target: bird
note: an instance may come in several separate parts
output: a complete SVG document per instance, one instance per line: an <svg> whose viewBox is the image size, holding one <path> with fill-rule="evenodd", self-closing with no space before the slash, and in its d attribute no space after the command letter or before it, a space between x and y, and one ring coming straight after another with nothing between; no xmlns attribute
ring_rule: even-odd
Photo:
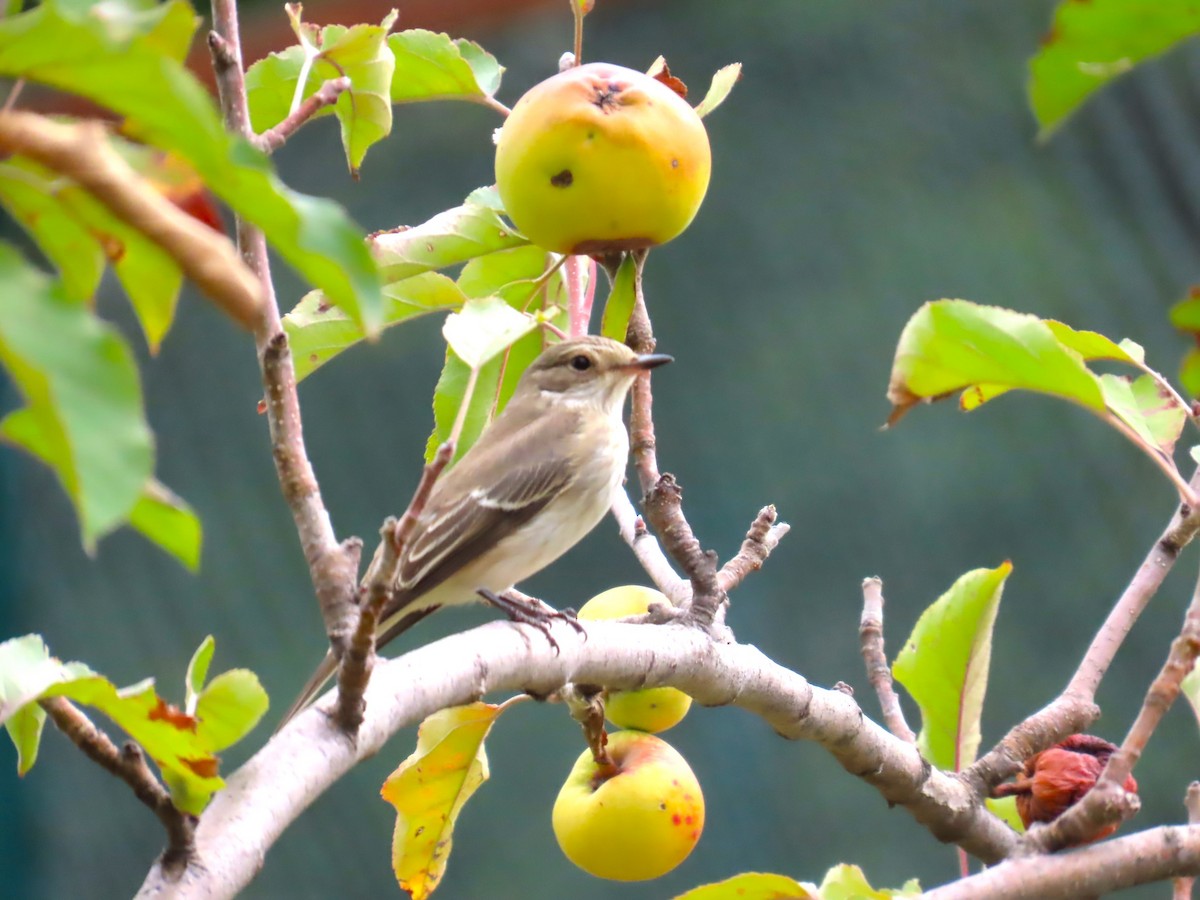
<svg viewBox="0 0 1200 900"><path fill-rule="evenodd" d="M639 354L617 340L589 334L550 345L525 369L508 404L460 459L437 480L400 554L395 588L381 611L375 639L377 650L438 608L485 600L499 606L518 622L536 620L538 612L502 596L515 585L546 567L581 540L601 521L626 473L630 440L622 417L625 400L638 375L673 360L659 353ZM337 659L330 650L282 721L280 728L314 699L337 668Z"/></svg>

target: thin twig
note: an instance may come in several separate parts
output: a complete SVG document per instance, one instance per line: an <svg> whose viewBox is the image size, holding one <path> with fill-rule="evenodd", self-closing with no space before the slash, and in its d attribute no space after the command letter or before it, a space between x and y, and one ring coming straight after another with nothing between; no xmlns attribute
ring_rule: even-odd
<svg viewBox="0 0 1200 900"><path fill-rule="evenodd" d="M907 724L898 696L893 687L893 679L884 648L883 619L884 598L882 592L882 581L876 576L864 580L862 585L863 605L859 631L861 650L869 680L878 696L884 721L893 735L911 744L916 744L916 735Z"/></svg>
<svg viewBox="0 0 1200 900"><path fill-rule="evenodd" d="M1114 657L1144 609L1174 565L1181 551L1200 529L1200 511L1180 505L1101 626L1064 691L1045 707L1012 728L998 744L962 774L984 796L996 785L1018 772L1026 759L1075 733L1086 731L1100 714L1093 698ZM1190 482L1193 488L1200 488L1199 469Z"/></svg>
<svg viewBox="0 0 1200 900"><path fill-rule="evenodd" d="M269 154L281 147L297 130L323 108L334 105L342 93L350 89L352 83L348 77L343 76L325 81L319 89L303 101L297 109L276 125L253 138L252 142L260 149Z"/></svg>
<svg viewBox="0 0 1200 900"><path fill-rule="evenodd" d="M664 547L686 573L691 584L692 598L685 611L692 622L707 630L713 628L717 622L718 612L729 600L717 577L717 557L713 551L705 551L693 532L682 511L682 490L672 475L660 473L657 462L652 395L649 372L638 375L631 391L630 443L631 454L644 496L642 502L647 517L661 538ZM627 344L638 353L653 353L656 345L642 287L642 276L647 250L632 251L635 263L634 285L635 299L627 333ZM619 255L614 254L602 261L612 277L619 265Z"/></svg>
<svg viewBox="0 0 1200 900"><path fill-rule="evenodd" d="M136 797L154 813L166 831L168 843L160 862L167 872L178 872L187 866L195 854L194 835L196 818L180 811L174 806L168 793L147 766L141 747L130 741L120 750L87 716L64 697L52 697L41 701L41 705L56 726L91 759L112 774L126 782Z"/></svg>
<svg viewBox="0 0 1200 900"><path fill-rule="evenodd" d="M1097 896L1132 886L1160 881L1179 875L1200 873L1200 829L1181 826L1167 826L1152 829L1061 854L1018 858L1004 861L970 877L928 890L921 895L922 900L1044 900L1055 897Z"/></svg>
<svg viewBox="0 0 1200 900"><path fill-rule="evenodd" d="M1182 681L1191 671L1200 652L1200 582L1198 582L1178 637L1173 641L1166 661L1148 690L1141 709L1121 746L1109 759L1095 786L1081 801L1043 828L1031 830L1025 841L1035 851L1051 852L1089 840L1106 826L1116 823L1136 812L1139 806L1136 796L1125 791L1124 785L1157 727L1179 694Z"/></svg>
<svg viewBox="0 0 1200 900"><path fill-rule="evenodd" d="M242 263L228 238L179 209L133 170L109 144L107 128L96 120L65 124L30 112L0 112L0 152L22 154L76 182L118 218L159 246L214 304L245 328L253 328L264 303L263 293L254 274Z"/></svg>
<svg viewBox="0 0 1200 900"><path fill-rule="evenodd" d="M292 359L280 318L271 275L266 240L262 231L239 216L235 221L238 247L245 262L258 278L264 299L253 329L262 372L273 455L282 492L291 511L332 648L340 656L357 620L357 585L361 541L354 537L339 544L306 451ZM226 129L252 140L239 36L236 0L212 0L213 31L208 38Z"/></svg>
<svg viewBox="0 0 1200 900"><path fill-rule="evenodd" d="M789 524L777 522L777 512L774 505L768 505L760 510L749 528L738 553L723 565L717 575L719 587L728 593L738 587L747 575L760 569L767 558L790 529Z"/></svg>
<svg viewBox="0 0 1200 900"><path fill-rule="evenodd" d="M387 600L392 594L398 575L400 556L429 498L435 483L454 455L454 443L448 441L440 446L433 459L425 466L420 480L407 509L399 520L389 516L380 529L381 540L364 581L366 598L360 609L357 625L340 662L338 674L338 701L335 718L341 728L352 735L362 723L365 706L363 698L375 661L375 640L379 617Z"/></svg>
<svg viewBox="0 0 1200 900"><path fill-rule="evenodd" d="M26 82L24 78L19 78L14 81L4 102L2 109L3 112L10 112L15 108L17 101L25 86Z"/></svg>
<svg viewBox="0 0 1200 900"><path fill-rule="evenodd" d="M642 518L638 515L624 488L619 486L614 492L611 510L618 524L620 535L656 586L677 607L681 607L691 599L691 588L688 581L679 577L664 554L656 538L648 531Z"/></svg>

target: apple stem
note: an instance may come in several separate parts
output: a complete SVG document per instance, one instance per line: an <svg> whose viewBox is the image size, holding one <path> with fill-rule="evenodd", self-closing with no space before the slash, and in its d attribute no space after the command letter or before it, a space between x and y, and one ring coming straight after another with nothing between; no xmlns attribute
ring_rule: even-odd
<svg viewBox="0 0 1200 900"><path fill-rule="evenodd" d="M570 334L572 338L580 337L588 333L595 292L596 270L596 262L589 257L574 255L565 258L565 268L568 293L568 314Z"/></svg>
<svg viewBox="0 0 1200 900"><path fill-rule="evenodd" d="M574 16L574 65L579 66L582 62L583 21L585 13L580 3L573 0L572 5Z"/></svg>

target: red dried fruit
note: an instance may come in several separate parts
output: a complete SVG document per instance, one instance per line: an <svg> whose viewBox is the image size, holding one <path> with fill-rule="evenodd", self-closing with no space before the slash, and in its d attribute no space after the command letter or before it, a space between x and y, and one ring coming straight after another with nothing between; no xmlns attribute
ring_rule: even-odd
<svg viewBox="0 0 1200 900"><path fill-rule="evenodd" d="M1025 762L1022 773L1012 782L996 786L992 793L993 797L1015 796L1018 813L1027 828L1035 822L1046 823L1052 821L1080 800L1094 785L1117 746L1106 740L1092 735L1075 734L1056 745L1031 757ZM1104 828L1090 840L1097 840L1112 834L1118 826L1114 824ZM1131 774L1125 781L1124 790L1136 794L1138 784Z"/></svg>

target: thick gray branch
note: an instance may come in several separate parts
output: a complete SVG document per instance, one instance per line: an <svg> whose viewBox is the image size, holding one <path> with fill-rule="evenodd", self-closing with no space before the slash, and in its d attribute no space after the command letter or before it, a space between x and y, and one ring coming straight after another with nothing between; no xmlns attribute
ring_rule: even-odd
<svg viewBox="0 0 1200 900"><path fill-rule="evenodd" d="M251 882L272 844L304 809L359 761L378 752L390 735L444 707L467 703L491 692L530 690L543 696L572 681L621 688L668 683L687 692L703 705L736 705L760 717L784 738L818 741L848 770L877 788L888 802L903 806L941 840L955 842L987 862L997 861L1016 843L1017 835L983 808L959 779L930 768L913 748L867 718L848 694L817 688L748 645L715 643L695 627L586 622L586 641L567 625L554 626L561 653L522 626L496 622L425 646L378 666L366 689L366 715L354 742L347 739L330 718L331 694L295 719L237 772L202 817L196 831L196 864L173 882L157 866L150 871L139 897L231 897Z"/></svg>

